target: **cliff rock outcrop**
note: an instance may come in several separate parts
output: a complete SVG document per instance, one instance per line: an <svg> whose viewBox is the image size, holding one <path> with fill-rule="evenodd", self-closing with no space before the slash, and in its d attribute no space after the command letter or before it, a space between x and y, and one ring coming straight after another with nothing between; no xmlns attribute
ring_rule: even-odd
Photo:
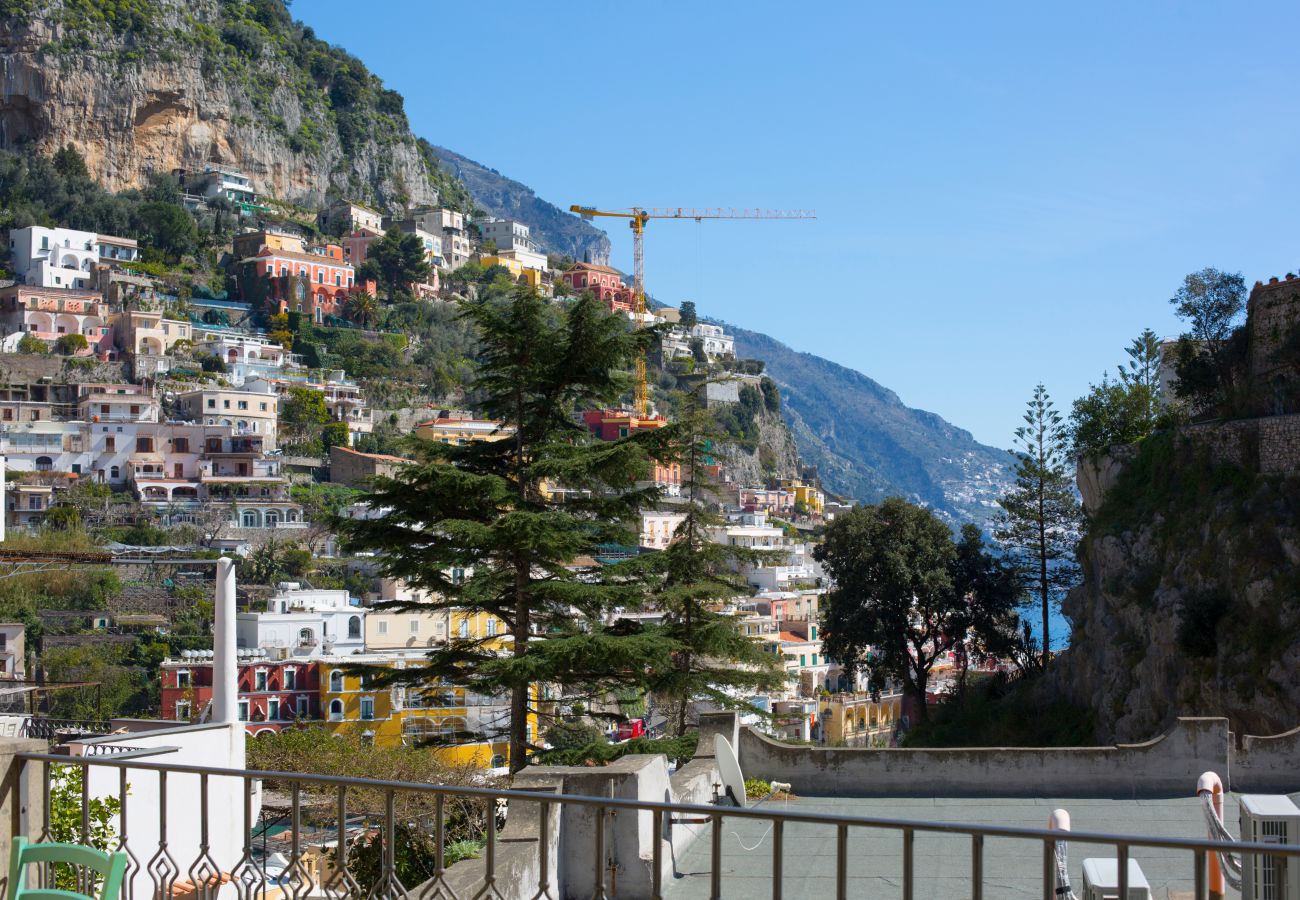
<svg viewBox="0 0 1300 900"><path fill-rule="evenodd" d="M400 96L388 90L355 59L315 38L311 31L292 20L280 0L235 5L214 0L146 0L108 5L95 17L85 11L88 4L30 0L0 25L0 149L49 153L66 142L77 146L93 175L112 190L143 186L152 174L216 164L248 174L259 193L290 204L319 205L328 194L386 206L435 202L439 191L456 194L458 187L410 133Z"/></svg>

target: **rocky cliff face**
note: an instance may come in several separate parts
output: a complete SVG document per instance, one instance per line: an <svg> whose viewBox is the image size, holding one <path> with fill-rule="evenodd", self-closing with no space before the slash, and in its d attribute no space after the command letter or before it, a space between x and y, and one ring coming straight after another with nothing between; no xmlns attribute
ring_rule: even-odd
<svg viewBox="0 0 1300 900"><path fill-rule="evenodd" d="M1078 481L1092 522L1081 548L1083 583L1064 600L1063 611L1072 624L1071 648L1060 660L1057 682L1072 699L1095 710L1100 740L1143 740L1163 732L1178 715L1228 716L1236 733L1270 734L1293 728L1300 719L1300 472L1279 468L1254 436L1259 430L1231 423L1157 435L1112 457L1083 463Z"/></svg>
<svg viewBox="0 0 1300 900"><path fill-rule="evenodd" d="M112 11L92 20L79 4L34 0L0 24L0 149L48 153L68 142L79 148L93 174L111 190L143 186L151 174L218 163L245 172L261 194L294 204L319 205L329 194L386 206L434 202L441 175L409 131L399 96L387 90L357 61L319 41L289 17L279 0L244 5L208 0L137 0L135 17Z"/></svg>
<svg viewBox="0 0 1300 900"><path fill-rule="evenodd" d="M736 483L744 485L762 485L773 479L791 479L799 476L800 460L794 438L782 414L762 410L755 418L757 429L757 447L752 453L735 444L726 445L720 455L729 475Z"/></svg>

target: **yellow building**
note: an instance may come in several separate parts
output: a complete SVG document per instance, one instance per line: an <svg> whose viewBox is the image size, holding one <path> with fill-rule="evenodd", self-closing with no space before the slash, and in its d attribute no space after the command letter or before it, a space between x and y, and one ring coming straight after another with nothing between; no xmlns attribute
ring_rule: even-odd
<svg viewBox="0 0 1300 900"><path fill-rule="evenodd" d="M512 435L515 429L511 426L503 426L500 422L454 415L442 415L418 424L415 429L415 436L428 440L457 446L480 441L499 441Z"/></svg>
<svg viewBox="0 0 1300 900"><path fill-rule="evenodd" d="M815 486L806 485L796 480L786 479L781 482L782 488L792 493L795 503L803 503L810 514L821 515L824 509L825 501L824 492Z"/></svg>
<svg viewBox="0 0 1300 900"><path fill-rule="evenodd" d="M482 256L480 262L485 269L494 266L501 266L507 269L517 283L522 277L528 285L538 290L542 290L542 271L536 268L528 267L518 260L507 256L499 255Z"/></svg>
<svg viewBox="0 0 1300 900"><path fill-rule="evenodd" d="M873 699L871 693L834 693L822 701L819 716L822 741L831 746L888 746L897 723L902 715L902 695L896 694L881 695L878 700Z"/></svg>
<svg viewBox="0 0 1300 900"><path fill-rule="evenodd" d="M509 698L479 695L460 686L436 685L424 688L406 687L377 687L370 676L349 673L348 668L359 665L386 666L400 661L369 656L321 660L320 698L325 728L331 732L358 734L378 747L417 746L441 738L459 741L434 751L449 763L498 768L508 763ZM530 715L528 740L536 740L536 718Z"/></svg>
<svg viewBox="0 0 1300 900"><path fill-rule="evenodd" d="M469 612L461 609L431 608L400 610L370 610L365 621L365 637L367 650L379 651L429 648L447 643L449 639L490 639L486 646L498 650L507 647L510 643L505 622L485 612Z"/></svg>

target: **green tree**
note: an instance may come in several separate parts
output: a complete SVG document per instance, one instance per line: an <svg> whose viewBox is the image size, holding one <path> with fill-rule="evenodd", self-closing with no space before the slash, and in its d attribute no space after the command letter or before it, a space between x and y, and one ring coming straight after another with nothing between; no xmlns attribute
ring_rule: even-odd
<svg viewBox="0 0 1300 900"><path fill-rule="evenodd" d="M1008 628L1019 596L1015 582L998 570L996 560L984 550L976 529L964 530L961 546L954 544L950 528L932 512L894 496L875 506L860 506L834 519L814 553L823 564L834 585L828 594L822 634L826 656L836 660L850 673L865 669L874 688L889 678L898 679L923 722L926 718L926 695L932 669L938 660L978 630L978 646L997 644L996 631Z"/></svg>
<svg viewBox="0 0 1300 900"><path fill-rule="evenodd" d="M584 720L561 720L553 723L545 732L545 739L552 749L560 750L581 748L591 744L605 741L605 736L601 729L591 722Z"/></svg>
<svg viewBox="0 0 1300 900"><path fill-rule="evenodd" d="M305 387L294 386L290 388L279 408L279 423L286 443L303 443L317 439L323 425L333 421L322 392Z"/></svg>
<svg viewBox="0 0 1300 900"><path fill-rule="evenodd" d="M1160 374L1162 349L1159 340L1153 331L1146 329L1126 348L1127 362L1118 367L1118 381L1113 381L1105 374L1100 384L1091 385L1086 396L1074 400L1069 420L1068 431L1073 454L1077 456L1099 454L1116 445L1133 443L1151 434L1162 420Z"/></svg>
<svg viewBox="0 0 1300 900"><path fill-rule="evenodd" d="M49 346L43 340L30 333L22 335L17 345L19 353L28 354L43 355L49 353Z"/></svg>
<svg viewBox="0 0 1300 900"><path fill-rule="evenodd" d="M72 181L90 181L90 175L84 159L73 144L68 143L58 149L53 156L53 164L55 169L59 174Z"/></svg>
<svg viewBox="0 0 1300 900"><path fill-rule="evenodd" d="M273 538L257 548L250 554L247 569L249 581L256 584L271 585L284 578L302 576L311 567L312 553L291 543L279 541Z"/></svg>
<svg viewBox="0 0 1300 900"><path fill-rule="evenodd" d="M390 301L401 291L407 290L414 284L427 282L431 271L422 240L415 234L405 234L395 226L369 245L367 260L375 262L380 279L387 284Z"/></svg>
<svg viewBox="0 0 1300 900"><path fill-rule="evenodd" d="M688 332L698 324L698 316L696 302L688 300L682 302L679 309L679 325Z"/></svg>
<svg viewBox="0 0 1300 900"><path fill-rule="evenodd" d="M1202 406L1221 405L1233 401L1240 374L1239 353L1233 353L1233 337L1246 306L1247 289L1241 273L1225 273L1213 268L1207 268L1186 276L1176 295L1170 301L1178 315L1188 326L1181 339L1175 366L1179 380L1174 390L1179 396Z"/></svg>
<svg viewBox="0 0 1300 900"><path fill-rule="evenodd" d="M699 397L703 387L681 399L678 421L658 435L664 442L658 456L676 461L681 467L682 502L671 507L685 516L664 551L640 557L641 569L649 578L648 602L664 614L662 633L677 646L673 666L658 673L649 685L654 695L668 702L670 732L676 736L687 731L689 709L700 700L721 708L753 710L747 696L781 687L785 676L779 660L737 629L735 618L715 610L721 602L750 593L747 584L733 573L740 565L761 563L767 557L762 552L714 542L708 530L722 521L712 510L718 506L718 488L708 469L723 435Z"/></svg>
<svg viewBox="0 0 1300 900"><path fill-rule="evenodd" d="M1015 431L1016 447L1010 452L1016 457L1015 486L999 501L1003 509L994 535L1014 557L1027 582L1033 585L1041 608L1042 626L1042 660L1045 667L1051 653L1050 620L1051 610L1065 590L1074 584L1078 571L1074 553L1081 520L1081 512L1066 465L1069 445L1068 433L1044 385L1040 383L1036 387L1023 417L1026 424Z"/></svg>
<svg viewBox="0 0 1300 900"><path fill-rule="evenodd" d="M55 353L66 356L70 356L75 355L79 352L88 349L89 345L87 339L82 334L63 334L56 341L54 347Z"/></svg>
<svg viewBox="0 0 1300 900"><path fill-rule="evenodd" d="M346 422L332 421L323 426L321 433L322 444L327 451L332 446L348 447L350 443L350 431Z"/></svg>
<svg viewBox="0 0 1300 900"><path fill-rule="evenodd" d="M83 788L86 768L78 765L55 765L49 767L50 778L48 799L50 838L52 842L79 844L105 852L117 850L118 834L116 824L121 808L119 797L111 796L102 797L87 794L85 820L90 827L83 837ZM76 870L66 865L56 865L54 869L54 887L63 891L84 891Z"/></svg>
<svg viewBox="0 0 1300 900"><path fill-rule="evenodd" d="M407 683L452 682L485 694L510 693L510 767L517 772L526 764L531 689L542 682L602 695L620 686L643 686L648 673L670 664L670 651L661 638L634 623L604 621L612 609L637 607L642 595L635 582L606 571L593 576L575 574L567 565L578 556L597 554L600 543L632 541L628 522L657 492L631 488L649 472L641 436L605 443L594 441L575 419L575 411L614 403L629 387L625 369L649 341L646 332L632 330L589 298L565 307L553 307L532 290L520 287L505 304L486 301L465 304L463 313L478 331L481 366L474 385L484 413L514 431L508 439L460 446L418 441L416 461L387 478L377 478L365 502L386 512L382 518L338 521L337 527L351 549L374 551L381 573L427 591L435 598L420 608L459 608L503 620L511 640L508 648L497 653L494 638L464 639L431 651L427 665L386 672L375 679ZM452 570L473 573L461 581ZM556 484L570 490L559 496Z"/></svg>
<svg viewBox="0 0 1300 900"><path fill-rule="evenodd" d="M169 262L177 262L184 256L196 252L199 246L199 234L193 218L184 208L174 203L159 201L152 201L142 204L137 212L138 230L143 233L151 246L161 252Z"/></svg>
<svg viewBox="0 0 1300 900"><path fill-rule="evenodd" d="M364 328L371 328L377 320L379 315L379 306L375 297L366 291L360 291L349 296L345 306L345 314L350 320Z"/></svg>

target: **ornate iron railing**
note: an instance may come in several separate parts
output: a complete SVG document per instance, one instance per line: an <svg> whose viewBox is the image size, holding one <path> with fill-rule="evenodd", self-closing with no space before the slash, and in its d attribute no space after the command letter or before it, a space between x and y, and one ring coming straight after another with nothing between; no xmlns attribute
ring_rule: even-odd
<svg viewBox="0 0 1300 900"><path fill-rule="evenodd" d="M111 722L104 720L60 719L32 716L23 723L21 737L55 740L62 736L72 735L83 736L100 736L109 734L112 730Z"/></svg>
<svg viewBox="0 0 1300 900"><path fill-rule="evenodd" d="M1216 841L868 817L850 817L785 809L657 802L472 785L442 785L149 762L136 757L75 757L26 753L17 755L24 766L44 766L45 812L40 839L51 840L50 767L56 765L83 766L80 817L81 840L89 841L92 834L90 767L116 768L118 777L115 849L126 852L129 860L123 895L128 900L150 900L144 896L215 898L221 885L230 883L241 900L328 898L516 898L534 900L579 895L555 878L559 867L549 836L560 824L559 810L589 812L595 826L581 856L591 860L590 888L581 895L662 898L665 892L666 828L699 825L699 840L709 841L709 897L724 897L723 826L741 820L766 824L771 836L770 892L780 900L789 876L785 875L787 825L817 825L834 833L834 897L849 897L850 834L887 831L899 837L902 900L914 900L917 882L917 835L945 835L969 840L969 887L964 896L984 900L986 881L985 841L1012 838L1039 847L1042 881L1025 887L1024 895L1059 900L1070 892L1059 884L1057 847L1065 841L1115 850L1119 897L1129 897L1129 861L1135 849L1188 853L1194 899L1209 900L1208 859L1227 850L1289 866L1300 865L1300 845ZM620 813L650 817L650 882L647 889L613 888L608 853L616 849L606 829ZM447 863L446 850L453 838L451 820L463 804L477 804L485 811L481 863L470 890ZM212 797L212 780L242 784L242 844L230 859L216 860L207 822L215 804L230 804L230 796ZM186 852L169 840L167 791L178 776L197 776L198 790L193 815L199 826L198 844ZM536 825L535 840L506 839L513 852L526 843L536 855L527 883L518 883L498 868L503 844L498 829L505 804L508 816L519 816ZM253 811L261 785L275 785L283 797L279 844L285 852L285 864L273 872L257 842L268 840ZM420 884L402 884L397 857L402 829L421 829L432 852L431 868ZM132 845L129 830L139 815L157 817L158 840L148 848ZM155 778L158 802L138 811L128 781ZM352 849L366 840L375 853L368 866L355 866ZM1006 874L994 872L1001 891L1006 892ZM413 814L411 800L418 800L422 811ZM149 891L139 889L143 876ZM322 826L322 814L333 822Z"/></svg>

